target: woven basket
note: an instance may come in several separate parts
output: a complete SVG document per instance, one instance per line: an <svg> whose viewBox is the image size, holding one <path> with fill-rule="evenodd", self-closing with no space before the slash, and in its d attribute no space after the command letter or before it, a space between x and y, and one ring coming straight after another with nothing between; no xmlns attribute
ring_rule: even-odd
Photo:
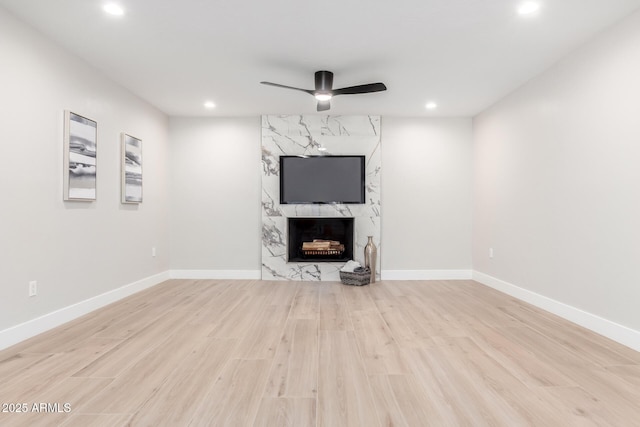
<svg viewBox="0 0 640 427"><path fill-rule="evenodd" d="M365 270L361 272L347 272L339 271L341 282L346 285L350 285L359 286L366 285L370 283L370 279L371 273L369 268L365 268Z"/></svg>

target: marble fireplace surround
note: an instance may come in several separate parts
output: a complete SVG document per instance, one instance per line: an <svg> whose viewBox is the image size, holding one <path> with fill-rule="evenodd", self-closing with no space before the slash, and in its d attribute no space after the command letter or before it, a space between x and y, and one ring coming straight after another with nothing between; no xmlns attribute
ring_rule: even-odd
<svg viewBox="0 0 640 427"><path fill-rule="evenodd" d="M281 115L264 115L262 122L262 280L339 281L339 270L345 263L287 262L287 217L354 217L354 260L363 263L364 247L367 243L367 236L372 236L378 250L377 275L379 279L381 246L380 237L380 213L381 209L380 190L381 161L380 148L380 116ZM279 159L280 155L365 155L366 191L364 204L323 204L279 205Z"/></svg>

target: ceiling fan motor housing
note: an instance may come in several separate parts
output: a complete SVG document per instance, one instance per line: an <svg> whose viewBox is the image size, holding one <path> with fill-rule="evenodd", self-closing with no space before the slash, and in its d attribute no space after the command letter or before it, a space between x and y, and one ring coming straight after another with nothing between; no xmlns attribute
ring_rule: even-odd
<svg viewBox="0 0 640 427"><path fill-rule="evenodd" d="M323 92L329 92L332 90L333 80L333 73L329 71L316 71L315 74L315 87L316 91Z"/></svg>

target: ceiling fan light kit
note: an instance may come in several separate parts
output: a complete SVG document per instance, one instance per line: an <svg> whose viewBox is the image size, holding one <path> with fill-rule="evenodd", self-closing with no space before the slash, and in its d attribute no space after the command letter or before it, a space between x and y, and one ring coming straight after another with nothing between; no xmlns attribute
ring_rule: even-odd
<svg viewBox="0 0 640 427"><path fill-rule="evenodd" d="M317 105L317 111L325 111L330 109L330 101L333 96L342 95L370 93L384 91L388 88L381 82L353 86L332 90L333 82L333 73L329 71L323 70L315 72L315 89L313 90L298 88L264 81L260 82L262 84L289 89L296 90L308 93L314 96L318 102Z"/></svg>
<svg viewBox="0 0 640 427"><path fill-rule="evenodd" d="M316 92L315 94L315 98L319 101L328 101L332 98L332 94L330 93Z"/></svg>

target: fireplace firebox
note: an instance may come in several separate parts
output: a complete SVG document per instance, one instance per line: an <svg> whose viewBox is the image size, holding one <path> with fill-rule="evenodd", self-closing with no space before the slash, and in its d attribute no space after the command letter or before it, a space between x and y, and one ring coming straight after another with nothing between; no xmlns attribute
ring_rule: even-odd
<svg viewBox="0 0 640 427"><path fill-rule="evenodd" d="M354 233L354 218L341 217L333 218L324 217L308 218L288 218L288 232L287 249L289 262L345 262L353 259Z"/></svg>

